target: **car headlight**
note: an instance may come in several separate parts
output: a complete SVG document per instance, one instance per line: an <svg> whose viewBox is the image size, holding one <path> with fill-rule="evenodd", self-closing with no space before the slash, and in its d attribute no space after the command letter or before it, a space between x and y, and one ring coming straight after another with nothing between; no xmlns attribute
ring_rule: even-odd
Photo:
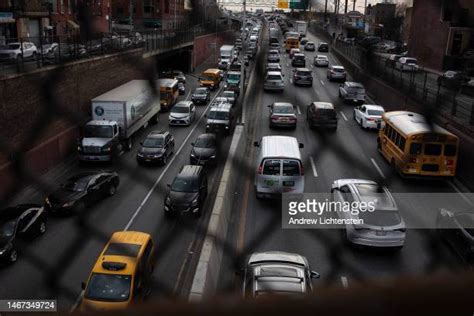
<svg viewBox="0 0 474 316"><path fill-rule="evenodd" d="M4 255L8 250L10 247L10 245L5 246L4 248L0 249L0 256Z"/></svg>
<svg viewBox="0 0 474 316"><path fill-rule="evenodd" d="M72 207L75 203L75 201L72 201L70 202L65 203L61 206L64 208Z"/></svg>
<svg viewBox="0 0 474 316"><path fill-rule="evenodd" d="M110 146L108 147L102 148L102 151L105 152L110 152L111 151L111 147Z"/></svg>
<svg viewBox="0 0 474 316"><path fill-rule="evenodd" d="M77 149L80 153L83 149L84 148L80 145L79 146L78 144Z"/></svg>
<svg viewBox="0 0 474 316"><path fill-rule="evenodd" d="M165 204L170 204L171 202L171 200L169 196L167 196L165 200Z"/></svg>
<svg viewBox="0 0 474 316"><path fill-rule="evenodd" d="M196 158L196 155L194 153L190 153L190 156L194 158Z"/></svg>
<svg viewBox="0 0 474 316"><path fill-rule="evenodd" d="M216 157L216 155L213 155L209 158L211 159L215 159Z"/></svg>
<svg viewBox="0 0 474 316"><path fill-rule="evenodd" d="M196 206L198 204L199 200L200 199L196 198L192 201L192 206Z"/></svg>
<svg viewBox="0 0 474 316"><path fill-rule="evenodd" d="M210 128L210 125L208 124L207 123L206 128Z"/></svg>

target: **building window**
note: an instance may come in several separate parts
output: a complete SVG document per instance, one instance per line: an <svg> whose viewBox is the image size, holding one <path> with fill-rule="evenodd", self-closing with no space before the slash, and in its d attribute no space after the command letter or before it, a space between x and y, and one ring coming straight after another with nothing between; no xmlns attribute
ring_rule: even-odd
<svg viewBox="0 0 474 316"><path fill-rule="evenodd" d="M154 1L152 0L143 0L143 10L145 14L150 14L154 13L155 10L154 5Z"/></svg>

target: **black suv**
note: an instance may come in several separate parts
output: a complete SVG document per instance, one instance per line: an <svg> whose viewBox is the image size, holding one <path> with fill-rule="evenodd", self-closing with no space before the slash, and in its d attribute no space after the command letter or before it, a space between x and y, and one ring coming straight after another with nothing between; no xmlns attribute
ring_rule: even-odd
<svg viewBox="0 0 474 316"><path fill-rule="evenodd" d="M148 135L144 141L140 143L136 158L139 164L146 163L159 162L166 166L168 158L174 151L175 145L175 141L173 136L167 131L153 131Z"/></svg>
<svg viewBox="0 0 474 316"><path fill-rule="evenodd" d="M210 100L210 92L209 88L204 87L198 88L196 88L191 97L192 102L197 105L200 104L207 104Z"/></svg>
<svg viewBox="0 0 474 316"><path fill-rule="evenodd" d="M306 65L305 55L301 53L295 53L292 59L292 63L291 63L293 67L305 67Z"/></svg>
<svg viewBox="0 0 474 316"><path fill-rule="evenodd" d="M326 102L313 102L307 106L307 121L311 129L318 127L323 127L332 129L336 131L338 124L338 119L337 114L334 108L333 104Z"/></svg>
<svg viewBox="0 0 474 316"><path fill-rule="evenodd" d="M164 207L165 215L168 217L173 217L181 214L182 213L190 213L197 217L201 215L204 202L207 195L207 178L204 170L202 166L184 165L169 187L169 192L165 199Z"/></svg>
<svg viewBox="0 0 474 316"><path fill-rule="evenodd" d="M329 44L324 42L320 42L322 43L319 43L318 48L318 52L329 52Z"/></svg>

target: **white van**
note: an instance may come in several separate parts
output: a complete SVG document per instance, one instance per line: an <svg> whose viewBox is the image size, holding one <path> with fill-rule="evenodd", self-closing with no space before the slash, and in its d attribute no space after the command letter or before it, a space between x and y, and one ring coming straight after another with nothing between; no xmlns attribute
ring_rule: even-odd
<svg viewBox="0 0 474 316"><path fill-rule="evenodd" d="M261 198L267 196L279 195L283 193L291 193L295 194L304 192L304 170L301 158L300 149L304 147L300 142L299 144L296 138L287 136L264 136L259 142L255 142L254 145L259 148L256 165L257 171L254 183L257 198Z"/></svg>

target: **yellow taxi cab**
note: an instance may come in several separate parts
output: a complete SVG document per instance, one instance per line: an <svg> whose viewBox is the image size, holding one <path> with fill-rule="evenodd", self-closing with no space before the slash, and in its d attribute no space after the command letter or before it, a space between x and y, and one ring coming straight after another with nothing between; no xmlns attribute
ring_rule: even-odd
<svg viewBox="0 0 474 316"><path fill-rule="evenodd" d="M86 283L81 283L84 291L79 311L108 310L113 310L122 309L141 301L150 293L151 289L152 274L154 267L154 246L150 235L142 232L126 231L120 231L114 233L98 258Z"/></svg>
<svg viewBox="0 0 474 316"><path fill-rule="evenodd" d="M203 72L199 78L199 81L200 85L204 87L208 87L213 90L219 87L219 85L222 79L222 71L219 69L215 69L211 68Z"/></svg>

